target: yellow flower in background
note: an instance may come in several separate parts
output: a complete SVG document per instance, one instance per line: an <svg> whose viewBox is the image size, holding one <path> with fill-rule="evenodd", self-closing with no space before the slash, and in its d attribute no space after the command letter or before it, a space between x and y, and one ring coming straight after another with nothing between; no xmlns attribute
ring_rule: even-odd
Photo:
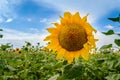
<svg viewBox="0 0 120 80"><path fill-rule="evenodd" d="M19 51L21 49L17 48L16 47L16 51Z"/></svg>
<svg viewBox="0 0 120 80"><path fill-rule="evenodd" d="M70 63L71 63L75 57L76 58L77 58L81 56L82 57L86 60L88 60L89 54L89 53L91 49L96 47L95 43L96 39L94 39L93 32L97 32L96 31L87 21L87 17L88 15L84 16L86 17L81 18L78 12L73 15L69 12L65 12L64 15L64 17L59 17L61 18L60 23L52 23L56 26L55 27L49 28L47 29L50 34L50 35L45 38L44 40L46 41L50 41L50 42L47 47L48 48L49 48L55 51L58 51L57 58L58 59L62 57L66 58L69 64Z"/></svg>

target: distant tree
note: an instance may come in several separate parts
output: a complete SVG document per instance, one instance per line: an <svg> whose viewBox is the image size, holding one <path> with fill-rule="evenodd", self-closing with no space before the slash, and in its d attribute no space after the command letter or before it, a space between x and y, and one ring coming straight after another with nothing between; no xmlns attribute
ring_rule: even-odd
<svg viewBox="0 0 120 80"><path fill-rule="evenodd" d="M0 34L0 38L4 37L2 36L4 35ZM3 31L3 29L0 29L0 31Z"/></svg>

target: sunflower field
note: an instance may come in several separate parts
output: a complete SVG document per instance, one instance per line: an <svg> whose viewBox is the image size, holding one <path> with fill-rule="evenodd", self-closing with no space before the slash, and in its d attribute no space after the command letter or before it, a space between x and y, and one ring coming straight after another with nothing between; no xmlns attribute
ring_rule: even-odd
<svg viewBox="0 0 120 80"><path fill-rule="evenodd" d="M60 23L52 23L55 27L47 29L50 34L51 35L47 36L44 40L49 41L46 47L45 46L41 46L38 42L36 46L34 46L29 42L25 42L25 44L20 48L13 48L11 44L5 44L0 46L0 80L120 80L120 39L116 39L115 38L114 43L118 46L114 48L112 44L104 45L100 48L97 48L95 44L95 43L100 40L94 38L93 32L94 33L98 32L87 22L87 15L82 18L80 16L78 12L74 14L74 15L69 12L64 12L64 17L60 17ZM120 35L119 33L115 33L114 30L110 30L107 32L101 32L104 34L109 36L114 34L116 35ZM111 20L116 22L115 18L108 18ZM120 15L119 18L120 20ZM1 37L2 39L2 34Z"/></svg>
<svg viewBox="0 0 120 80"><path fill-rule="evenodd" d="M29 45L26 43L27 44L20 49L19 48L15 49L7 45L6 46L5 44L3 49L3 44L0 48L0 79L3 80L119 80L120 78L120 50L119 50L115 52L114 51L111 47L111 45L107 45L102 48L98 51L94 51L94 54L92 54L89 56L89 60L87 61L81 58L79 58L73 62L69 64L68 64L66 60L62 61L63 60L57 60L56 57L57 52L53 52L52 50L49 50L39 45L35 46ZM56 55L53 55L54 54Z"/></svg>

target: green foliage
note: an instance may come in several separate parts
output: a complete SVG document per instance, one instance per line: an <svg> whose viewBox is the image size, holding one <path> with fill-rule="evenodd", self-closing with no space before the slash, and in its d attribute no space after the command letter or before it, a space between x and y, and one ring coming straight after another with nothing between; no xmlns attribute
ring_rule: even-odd
<svg viewBox="0 0 120 80"><path fill-rule="evenodd" d="M110 35L114 34L114 31L112 30L110 30L106 32L101 32L106 35Z"/></svg>
<svg viewBox="0 0 120 80"><path fill-rule="evenodd" d="M100 53L95 53L92 55L91 55L89 60L87 61L86 61L81 58L80 58L75 62L77 63L68 64L63 67L63 71L61 77L60 76L56 79L54 80L119 80L120 78L120 52L113 52L112 50L112 52L108 54ZM62 79L59 79L60 78Z"/></svg>
<svg viewBox="0 0 120 80"><path fill-rule="evenodd" d="M3 31L3 29L0 29L0 31Z"/></svg>
<svg viewBox="0 0 120 80"><path fill-rule="evenodd" d="M112 48L112 44L107 44L109 45L104 45L99 49L103 50L102 49Z"/></svg>
<svg viewBox="0 0 120 80"><path fill-rule="evenodd" d="M103 45L100 49L100 51L104 54L108 54L114 51L112 49L112 44L107 44L109 45Z"/></svg>
<svg viewBox="0 0 120 80"><path fill-rule="evenodd" d="M4 60L0 60L0 74L1 74L5 67L5 65L6 65Z"/></svg>
<svg viewBox="0 0 120 80"><path fill-rule="evenodd" d="M120 36L120 34L116 34L119 36Z"/></svg>
<svg viewBox="0 0 120 80"><path fill-rule="evenodd" d="M63 70L63 75L64 79L72 79L81 77L81 76L83 73L82 67L83 68L82 64L69 64L65 65L65 66Z"/></svg>
<svg viewBox="0 0 120 80"><path fill-rule="evenodd" d="M4 35L0 34L0 38L4 37L2 36ZM0 31L3 31L3 29L0 29Z"/></svg>
<svg viewBox="0 0 120 80"><path fill-rule="evenodd" d="M108 80L120 80L120 74L111 74L105 78Z"/></svg>
<svg viewBox="0 0 120 80"><path fill-rule="evenodd" d="M119 50L115 52L112 50L111 49L112 45L107 45L103 47L97 52L96 51L90 56L88 61L86 61L81 58L74 60L76 61L70 64L66 63L66 61L56 60L56 53L54 56L53 53L51 50L44 51L44 48L40 46L40 44L36 45L38 46L27 45L27 42L21 49L18 49L23 53L19 54L18 52L11 48L4 50L1 49L0 52L0 79L3 80L119 80L120 78L120 52ZM105 54L108 53L106 50L108 50L110 54ZM27 51L26 49L27 47Z"/></svg>
<svg viewBox="0 0 120 80"><path fill-rule="evenodd" d="M119 22L120 24L120 15L119 13L118 17L114 18L107 18L110 20L114 22Z"/></svg>
<svg viewBox="0 0 120 80"><path fill-rule="evenodd" d="M0 34L0 38L2 38L4 36Z"/></svg>
<svg viewBox="0 0 120 80"><path fill-rule="evenodd" d="M31 43L26 41L27 42L25 42L27 47L31 46L32 44Z"/></svg>
<svg viewBox="0 0 120 80"><path fill-rule="evenodd" d="M114 30L110 30L107 32L101 32L106 35L110 35L114 34L120 36L120 33L114 33ZM119 22L120 24L120 13L119 16L115 18L107 18L110 20L114 22ZM114 42L119 48L120 45L120 39L115 39Z"/></svg>
<svg viewBox="0 0 120 80"><path fill-rule="evenodd" d="M2 50L1 48L0 55L0 79L3 80L48 80L50 77L55 75L59 73L62 73L62 62L55 59L55 55L51 54L52 53L51 51L47 51L47 52L42 49L43 48L39 46L35 46L33 47L32 45L28 47L27 46L27 45L23 47L25 47L29 48L27 49L29 50L26 50L23 48L20 49L22 53L20 54L16 51L13 50L15 49L10 49Z"/></svg>
<svg viewBox="0 0 120 80"><path fill-rule="evenodd" d="M59 74L57 74L48 79L49 80L58 80ZM59 80L60 80L60 79L59 78Z"/></svg>
<svg viewBox="0 0 120 80"><path fill-rule="evenodd" d="M4 50L8 49L12 47L8 42L7 44L3 45L3 43L0 47L0 49Z"/></svg>
<svg viewBox="0 0 120 80"><path fill-rule="evenodd" d="M120 46L120 39L115 39L114 41L117 46Z"/></svg>

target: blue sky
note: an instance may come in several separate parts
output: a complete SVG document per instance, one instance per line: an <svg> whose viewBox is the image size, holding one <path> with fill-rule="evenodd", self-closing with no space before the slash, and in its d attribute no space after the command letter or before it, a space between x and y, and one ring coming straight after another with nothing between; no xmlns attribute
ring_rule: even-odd
<svg viewBox="0 0 120 80"><path fill-rule="evenodd" d="M43 38L48 34L46 30L45 29L52 26L51 23L52 22L58 22L59 20L59 16L62 16L65 11L68 11L74 14L75 12L79 12L82 17L89 13L88 20L94 28L98 30L97 38L100 38L100 40L98 44L105 43L107 44L108 42L104 42L104 39L108 40L109 40L109 42L109 43L113 41L108 39L111 39L111 37L106 38L105 36L100 33L100 32L110 30L108 29L113 29L117 32L119 32L120 30L120 28L114 28L117 27L118 23L115 23L107 19L107 18L112 17L117 17L120 12L120 0L95 0L71 0L0 0L0 29L1 27L4 31L2 33L4 36L2 40L1 38L1 43L11 43L17 45L15 46L23 45L24 41L29 41L33 43L33 44L39 42L43 45L45 45L44 41L43 43ZM115 36L113 37L117 38L119 37Z"/></svg>
<svg viewBox="0 0 120 80"><path fill-rule="evenodd" d="M9 2L6 0L8 3L5 8L8 7L9 10L12 10L8 13L9 12L5 11L6 12L7 16L3 14L5 14L5 13L1 14L1 19L3 19L3 22L1 22L2 27L7 28L18 30L24 32L31 32L31 28L38 29L41 33L41 30L47 26L50 21L47 20L50 20L53 16L54 14L54 18L58 15L59 11L55 10L53 7L49 7L42 5L42 2L39 3L41 4L39 4L33 0L22 0L18 3L15 4L9 3L11 1L9 0ZM11 5L8 5L9 4Z"/></svg>

